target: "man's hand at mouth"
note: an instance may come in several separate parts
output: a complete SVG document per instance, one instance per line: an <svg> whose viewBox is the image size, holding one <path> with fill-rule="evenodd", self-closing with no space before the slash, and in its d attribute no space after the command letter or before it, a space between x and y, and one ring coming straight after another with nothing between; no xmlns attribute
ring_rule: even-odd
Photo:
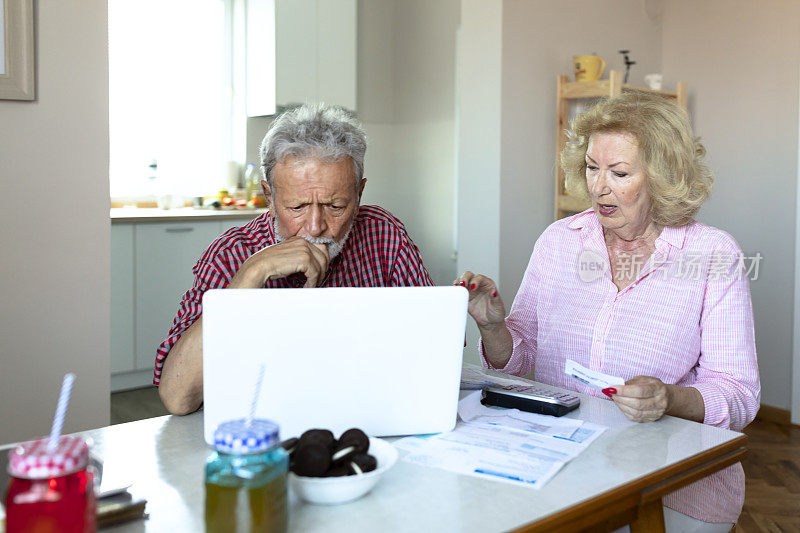
<svg viewBox="0 0 800 533"><path fill-rule="evenodd" d="M299 236L294 236L280 243L265 248L254 254L247 259L231 281L227 288L262 288L267 281L286 277L292 274L303 274L306 279L304 287L316 287L324 280L330 260L327 244L311 243Z"/></svg>

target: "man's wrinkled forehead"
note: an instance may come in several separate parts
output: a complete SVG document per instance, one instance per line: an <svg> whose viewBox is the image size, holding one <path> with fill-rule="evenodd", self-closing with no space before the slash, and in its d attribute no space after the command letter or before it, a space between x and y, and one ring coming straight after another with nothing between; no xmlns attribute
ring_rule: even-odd
<svg viewBox="0 0 800 533"><path fill-rule="evenodd" d="M319 150L287 150L285 153L279 154L275 165L286 165L288 166L302 164L309 161L314 161L327 164L336 163L346 160L350 162L352 167L352 159L348 156L344 154L327 154Z"/></svg>
<svg viewBox="0 0 800 533"><path fill-rule="evenodd" d="M351 158L346 156L335 158L327 158L287 155L277 161L275 168L276 171L273 175L273 184L277 189L278 181L276 178L280 175L282 184L285 185L292 183L285 180L294 180L297 176L293 173L296 169L309 163L313 163L325 166L344 162L347 166L347 171L356 191L358 187L358 183L356 182L353 162ZM289 170L289 172L280 172L281 168Z"/></svg>

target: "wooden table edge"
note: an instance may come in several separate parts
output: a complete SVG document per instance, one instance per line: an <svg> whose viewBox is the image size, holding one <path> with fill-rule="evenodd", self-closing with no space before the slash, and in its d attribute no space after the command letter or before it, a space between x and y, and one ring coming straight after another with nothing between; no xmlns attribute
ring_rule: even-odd
<svg viewBox="0 0 800 533"><path fill-rule="evenodd" d="M608 529L613 529L629 523L637 518L640 508L659 500L665 495L744 459L747 455L747 435L740 435L734 439L618 487L598 496L583 501L573 506L513 530L519 533L546 531L580 531L605 524L609 525Z"/></svg>

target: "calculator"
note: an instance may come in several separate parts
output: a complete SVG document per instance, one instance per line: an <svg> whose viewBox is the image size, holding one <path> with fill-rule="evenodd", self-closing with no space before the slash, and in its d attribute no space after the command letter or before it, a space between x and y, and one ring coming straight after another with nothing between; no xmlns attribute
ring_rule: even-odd
<svg viewBox="0 0 800 533"><path fill-rule="evenodd" d="M548 390L534 386L522 385L506 385L483 388L481 404L509 408L515 408L523 411L554 416L562 416L580 406L580 399L576 396L570 394Z"/></svg>

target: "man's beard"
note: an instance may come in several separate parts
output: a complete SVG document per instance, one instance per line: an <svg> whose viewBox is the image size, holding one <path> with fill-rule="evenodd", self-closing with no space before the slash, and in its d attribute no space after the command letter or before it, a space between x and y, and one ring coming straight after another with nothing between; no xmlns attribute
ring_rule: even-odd
<svg viewBox="0 0 800 533"><path fill-rule="evenodd" d="M332 260L340 254L349 236L354 224L355 216L354 216L347 231L341 240L337 241L331 238L313 237L302 235L297 235L312 244L324 244L326 245L330 260ZM277 218L273 217L273 230L277 244L286 240L280 233L277 226Z"/></svg>

